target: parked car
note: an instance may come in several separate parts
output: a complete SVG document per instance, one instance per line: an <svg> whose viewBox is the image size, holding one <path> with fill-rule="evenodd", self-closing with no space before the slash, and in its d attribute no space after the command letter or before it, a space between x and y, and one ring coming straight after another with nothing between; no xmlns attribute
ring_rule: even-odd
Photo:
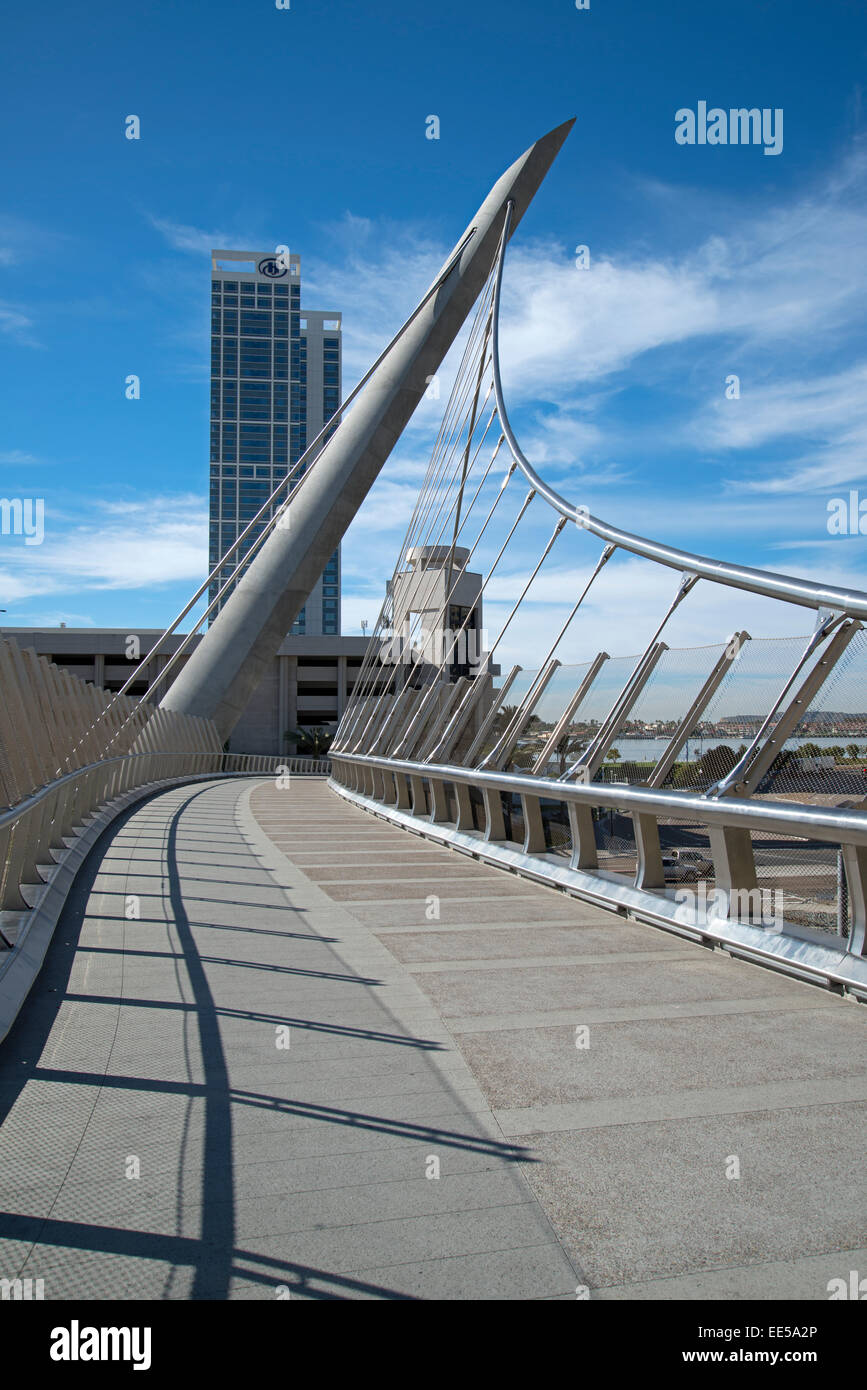
<svg viewBox="0 0 867 1390"><path fill-rule="evenodd" d="M662 859L665 878L674 881L697 881L707 877L713 872L713 863L701 851L692 849L676 849L663 852Z"/></svg>

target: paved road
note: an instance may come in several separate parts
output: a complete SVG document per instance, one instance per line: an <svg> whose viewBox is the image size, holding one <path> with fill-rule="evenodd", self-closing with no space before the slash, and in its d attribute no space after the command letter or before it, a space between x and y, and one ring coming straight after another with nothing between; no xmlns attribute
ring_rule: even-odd
<svg viewBox="0 0 867 1390"><path fill-rule="evenodd" d="M44 1278L46 1297L573 1299L584 1284L595 1298L827 1298L827 1280L867 1269L863 1140L867 1100L867 1048L864 1007L571 900L408 835L347 804L320 781L294 780L288 791L254 779L175 789L140 806L104 836L84 870L23 1016L0 1052L0 1277Z"/></svg>

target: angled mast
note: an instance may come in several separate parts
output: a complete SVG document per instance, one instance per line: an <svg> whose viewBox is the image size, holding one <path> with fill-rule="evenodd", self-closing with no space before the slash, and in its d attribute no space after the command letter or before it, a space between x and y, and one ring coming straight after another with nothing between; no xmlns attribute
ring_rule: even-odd
<svg viewBox="0 0 867 1390"><path fill-rule="evenodd" d="M570 120L538 140L499 178L449 256L420 305L383 356L353 408L325 444L280 524L275 526L218 617L160 703L162 707L214 720L223 741L227 739L334 550L350 525L485 284L498 253L507 206L511 203L510 232L516 228L575 122Z"/></svg>

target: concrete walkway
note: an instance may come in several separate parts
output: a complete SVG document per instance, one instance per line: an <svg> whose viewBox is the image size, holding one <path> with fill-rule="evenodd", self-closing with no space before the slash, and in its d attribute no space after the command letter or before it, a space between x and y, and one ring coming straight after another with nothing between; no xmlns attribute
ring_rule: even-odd
<svg viewBox="0 0 867 1390"><path fill-rule="evenodd" d="M827 1280L867 1271L863 1142L867 1095L867 1042L863 1007L585 905L412 837L349 805L319 781L295 780L287 791L263 781L223 782L170 791L137 808L102 838L76 887L29 1003L0 1053L0 1277L44 1278L46 1297L574 1299L581 1285L595 1298L827 1298Z"/></svg>
<svg viewBox="0 0 867 1390"><path fill-rule="evenodd" d="M45 1298L546 1298L573 1295L577 1277L516 1163L524 1146L504 1140L481 1093L430 1003L370 932L275 850L244 806L253 782L226 781L173 790L144 803L102 837L80 877L25 1009L0 1052L0 1277L43 1279ZM359 818L320 784L296 780L281 796L307 830L315 820L326 835L328 808L340 823Z"/></svg>

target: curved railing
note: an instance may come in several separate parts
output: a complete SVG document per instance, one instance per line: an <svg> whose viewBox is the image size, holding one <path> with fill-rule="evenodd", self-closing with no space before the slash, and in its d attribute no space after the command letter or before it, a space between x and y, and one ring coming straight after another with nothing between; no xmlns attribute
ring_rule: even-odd
<svg viewBox="0 0 867 1390"><path fill-rule="evenodd" d="M584 899L693 938L705 940L811 980L831 983L867 999L867 816L853 808L808 807L788 802L722 799L601 783L571 784L518 774L360 755L333 756L332 786L340 793L407 828L416 828L447 845L572 893ZM806 859L827 848L839 855L849 906L835 937L789 920L784 891L757 872L755 838L776 836L798 843ZM633 877L602 868L597 851L596 816L606 810L630 817L634 828L638 863ZM677 887L667 882L659 829L673 823L703 845L702 877L685 877ZM563 829L560 836L551 835L553 825Z"/></svg>
<svg viewBox="0 0 867 1390"><path fill-rule="evenodd" d="M145 701L106 693L9 640L0 642L0 914L28 914L35 908L95 814L113 805L119 809L130 793L195 778L269 773L282 777L329 774L330 762L324 758L225 753L211 721L157 709ZM12 935L20 936L20 921L13 930L6 916L0 916L0 969Z"/></svg>
<svg viewBox="0 0 867 1390"><path fill-rule="evenodd" d="M853 617L867 618L867 592L814 583L797 577L779 574L698 555L630 533L592 516L586 508L571 503L543 480L524 454L510 424L502 389L499 348L499 323L502 280L512 207L510 202L507 209L496 269L491 336L493 383L499 421L514 460L534 490L559 514L606 542L657 563L722 584L815 609L828 607Z"/></svg>
<svg viewBox="0 0 867 1390"><path fill-rule="evenodd" d="M0 912L26 912L36 905L40 892L67 851L75 831L106 806L135 790L156 788L166 782L267 773L280 776L326 776L330 771L329 760L224 753L219 751L153 751L113 756L80 767L46 784L14 806L0 812ZM11 943L0 931L0 947Z"/></svg>
<svg viewBox="0 0 867 1390"><path fill-rule="evenodd" d="M499 328L504 263L513 207L507 204L497 252L373 639L332 746L334 788L366 808L448 844L600 903L859 993L866 993L865 926L867 895L867 821L860 768L810 782L801 775L778 775L806 712L834 688L831 674L863 668L867 593L705 557L628 532L599 519L549 486L525 455L509 420L502 387ZM614 786L605 780L606 759L619 756L613 741L629 735L629 718L673 653L661 638L668 621L700 580L816 611L814 632L800 638L785 668L766 677L766 699L743 746L699 792L678 789L683 744L749 661L736 666L748 644L753 667L767 648L743 629L726 640L684 696L663 752L643 774L644 785ZM561 665L558 647L592 585L617 551L677 571L680 586L610 704L586 715L616 663L604 651L572 668ZM557 515L554 530L478 669L456 672L456 635L446 617L462 602L458 588L476 555L492 554L475 601L479 602L536 497ZM564 623L534 673L513 665L498 687L493 657L534 581L570 522L605 546ZM398 605L404 599L410 612L435 613L447 636L440 654L402 665L386 654L395 634L413 625ZM530 486L513 519L502 521L502 500L517 477ZM805 794L811 787L829 802L838 788L857 792L849 805L813 805ZM569 670L576 687L553 713L553 693ZM497 489L491 469L503 448L509 468ZM760 924L768 891L775 897L771 926ZM690 863L703 866L691 881L677 876ZM491 539L499 519L506 539Z"/></svg>

